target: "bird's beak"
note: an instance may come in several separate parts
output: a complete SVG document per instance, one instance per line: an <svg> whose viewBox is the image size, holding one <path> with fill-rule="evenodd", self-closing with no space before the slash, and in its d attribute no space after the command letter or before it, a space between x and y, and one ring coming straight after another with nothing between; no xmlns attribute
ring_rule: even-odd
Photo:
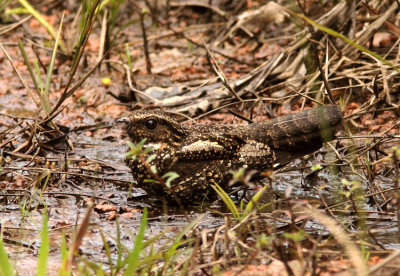
<svg viewBox="0 0 400 276"><path fill-rule="evenodd" d="M124 118L117 119L116 122L119 123L129 123L130 121L128 117L122 117Z"/></svg>

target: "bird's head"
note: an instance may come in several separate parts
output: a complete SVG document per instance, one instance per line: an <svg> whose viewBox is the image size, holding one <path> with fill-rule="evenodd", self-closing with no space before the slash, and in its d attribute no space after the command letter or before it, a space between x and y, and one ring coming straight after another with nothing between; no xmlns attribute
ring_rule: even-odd
<svg viewBox="0 0 400 276"><path fill-rule="evenodd" d="M186 134L185 129L174 118L163 111L158 109L152 110L139 110L132 113L127 117L119 120L118 121L126 122L126 130L132 142L137 144L144 139L149 143L160 143L164 142L168 143L179 142Z"/></svg>

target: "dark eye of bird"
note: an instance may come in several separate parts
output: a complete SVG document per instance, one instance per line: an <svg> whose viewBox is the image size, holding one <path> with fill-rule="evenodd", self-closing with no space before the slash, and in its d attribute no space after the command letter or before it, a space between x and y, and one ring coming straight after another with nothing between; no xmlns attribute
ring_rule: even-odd
<svg viewBox="0 0 400 276"><path fill-rule="evenodd" d="M149 130L154 130L157 126L157 121L154 119L149 119L145 121L145 127Z"/></svg>

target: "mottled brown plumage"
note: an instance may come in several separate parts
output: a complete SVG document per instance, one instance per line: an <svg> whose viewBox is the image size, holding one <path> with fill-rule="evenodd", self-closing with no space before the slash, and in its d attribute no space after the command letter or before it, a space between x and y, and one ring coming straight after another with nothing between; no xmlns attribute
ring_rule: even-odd
<svg viewBox="0 0 400 276"><path fill-rule="evenodd" d="M143 110L132 113L128 118L127 131L132 142L136 144L146 138L145 147L155 147L153 151L135 159L127 158L127 162L139 187L143 188L148 194L173 198L178 197L181 202L190 202L194 199L202 199L206 193L213 193L211 186L215 181L225 189L232 175L230 171L236 171L242 168L261 172L284 164L320 148L323 142L332 141L335 128L342 120L342 112L335 106L327 106L283 116L263 123L232 125L214 125L198 124L187 126L180 124L171 116L160 110ZM154 179L155 175L162 176L169 171L175 172L180 176L173 181L170 188L156 182L145 182L145 179ZM150 162L142 163L152 153L155 157ZM148 170L151 166L156 168L156 175Z"/></svg>

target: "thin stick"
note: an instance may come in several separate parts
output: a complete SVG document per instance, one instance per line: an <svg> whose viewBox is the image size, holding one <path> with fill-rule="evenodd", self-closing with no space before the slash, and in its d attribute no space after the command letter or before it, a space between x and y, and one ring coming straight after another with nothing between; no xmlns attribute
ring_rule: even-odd
<svg viewBox="0 0 400 276"><path fill-rule="evenodd" d="M1 47L3 51L10 63L18 77L25 88L28 92L29 95L32 99L38 108L40 108L40 103L36 100L32 91L22 77L18 70L15 66L12 59L11 58L8 53L3 46L1 42L0 44L0 48Z"/></svg>
<svg viewBox="0 0 400 276"><path fill-rule="evenodd" d="M316 48L314 43L310 39L310 44L311 50L315 58L315 60L318 66L319 72L320 70L320 75L322 79L327 93L328 99L331 104L334 104L333 97L330 86L323 69L319 58L317 49ZM312 37L315 37L315 33L310 24L306 24L307 27ZM305 16L306 14L306 13L302 5L299 0L297 0L298 5L302 11Z"/></svg>
<svg viewBox="0 0 400 276"><path fill-rule="evenodd" d="M148 74L150 75L152 74L151 70L152 66L150 58L148 46L148 42L145 28L144 24L144 20L145 12L141 11L138 11L140 19L140 23L142 31L143 40L145 57L146 61L146 69Z"/></svg>
<svg viewBox="0 0 400 276"><path fill-rule="evenodd" d="M210 50L204 41L202 39L202 42L208 54L212 60L213 61L212 66L217 75L221 80L224 85L227 89L230 94L235 98L240 101L242 101L242 99L240 97L234 90L231 86L229 82L223 72L219 66L217 62L214 58Z"/></svg>

